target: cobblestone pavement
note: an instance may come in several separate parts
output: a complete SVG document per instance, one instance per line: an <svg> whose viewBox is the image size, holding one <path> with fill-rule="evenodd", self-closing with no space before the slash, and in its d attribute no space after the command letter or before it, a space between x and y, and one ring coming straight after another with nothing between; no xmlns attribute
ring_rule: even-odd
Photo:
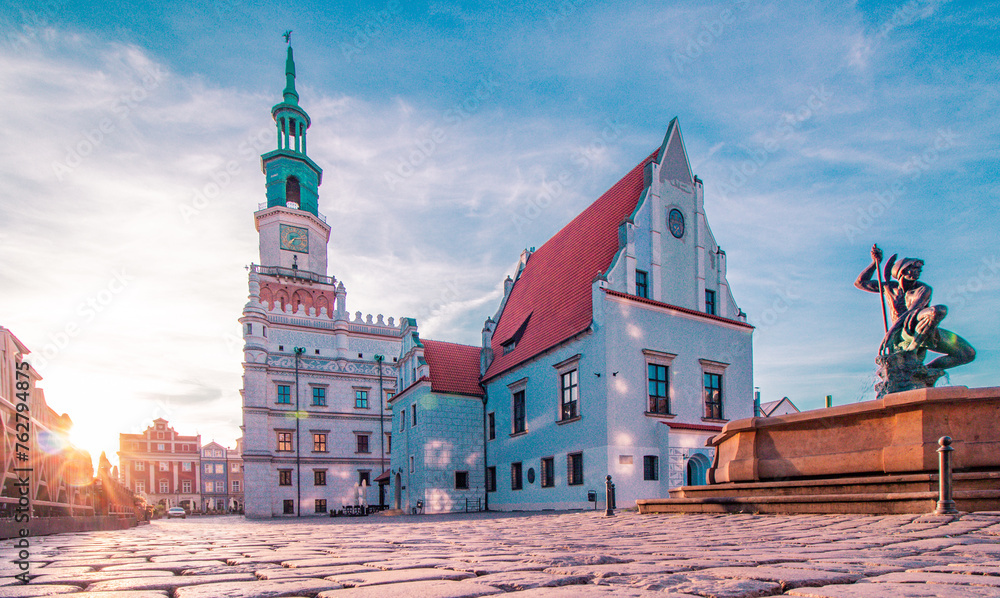
<svg viewBox="0 0 1000 598"><path fill-rule="evenodd" d="M944 516L881 516L643 515L624 513L610 519L592 512L284 520L258 522L236 517L208 517L158 521L131 530L69 534L31 538L31 584L23 585L15 580L13 540L0 543L0 597L83 595L93 598L220 598L307 597L334 598L382 597L469 598L507 593L520 598L543 596L586 597L749 597L783 595L822 598L909 597L1000 597L1000 512Z"/></svg>

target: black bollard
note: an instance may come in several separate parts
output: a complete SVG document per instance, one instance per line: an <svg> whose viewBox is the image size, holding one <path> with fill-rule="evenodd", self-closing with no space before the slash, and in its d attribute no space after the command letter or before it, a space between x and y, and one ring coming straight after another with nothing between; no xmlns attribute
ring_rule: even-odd
<svg viewBox="0 0 1000 598"><path fill-rule="evenodd" d="M944 436L939 439L939 481L940 493L935 514L946 514L950 515L959 513L952 497L952 473L951 454L955 449L951 447L952 441L951 437Z"/></svg>
<svg viewBox="0 0 1000 598"><path fill-rule="evenodd" d="M614 487L611 475L606 475L606 509L605 516L614 516Z"/></svg>

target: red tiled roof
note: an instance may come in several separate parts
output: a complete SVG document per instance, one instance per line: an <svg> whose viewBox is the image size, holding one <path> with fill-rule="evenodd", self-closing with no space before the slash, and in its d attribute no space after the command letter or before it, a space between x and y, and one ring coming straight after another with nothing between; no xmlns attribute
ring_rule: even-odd
<svg viewBox="0 0 1000 598"><path fill-rule="evenodd" d="M632 214L645 187L644 172L646 165L656 158L658 150L652 153L541 247L532 254L520 276L515 282L492 337L493 361L483 379L488 380L586 330L592 322L592 284L597 274L606 272L619 248L619 225ZM502 345L512 338L530 314L531 318L513 350L504 356Z"/></svg>
<svg viewBox="0 0 1000 598"><path fill-rule="evenodd" d="M484 392L478 381L480 376L480 347L437 341L421 339L424 349L424 358L430 370L431 390L435 392L443 392L483 397Z"/></svg>

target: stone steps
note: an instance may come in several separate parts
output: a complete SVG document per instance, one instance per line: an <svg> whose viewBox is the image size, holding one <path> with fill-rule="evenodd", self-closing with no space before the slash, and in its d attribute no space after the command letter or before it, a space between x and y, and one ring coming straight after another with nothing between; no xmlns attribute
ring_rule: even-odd
<svg viewBox="0 0 1000 598"><path fill-rule="evenodd" d="M938 497L938 481L936 473L796 480L776 482L744 482L682 487L670 491L670 498L637 500L639 513L756 513L779 514L889 514L926 513L935 510ZM953 477L954 498L959 511L1000 511L1000 471L958 472Z"/></svg>

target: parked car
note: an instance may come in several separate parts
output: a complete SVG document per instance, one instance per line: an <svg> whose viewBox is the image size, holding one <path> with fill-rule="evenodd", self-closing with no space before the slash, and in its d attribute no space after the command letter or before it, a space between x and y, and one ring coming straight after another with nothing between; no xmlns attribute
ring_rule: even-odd
<svg viewBox="0 0 1000 598"><path fill-rule="evenodd" d="M187 513L184 508L180 507L172 507L167 510L166 514L168 519L176 517L185 518Z"/></svg>

